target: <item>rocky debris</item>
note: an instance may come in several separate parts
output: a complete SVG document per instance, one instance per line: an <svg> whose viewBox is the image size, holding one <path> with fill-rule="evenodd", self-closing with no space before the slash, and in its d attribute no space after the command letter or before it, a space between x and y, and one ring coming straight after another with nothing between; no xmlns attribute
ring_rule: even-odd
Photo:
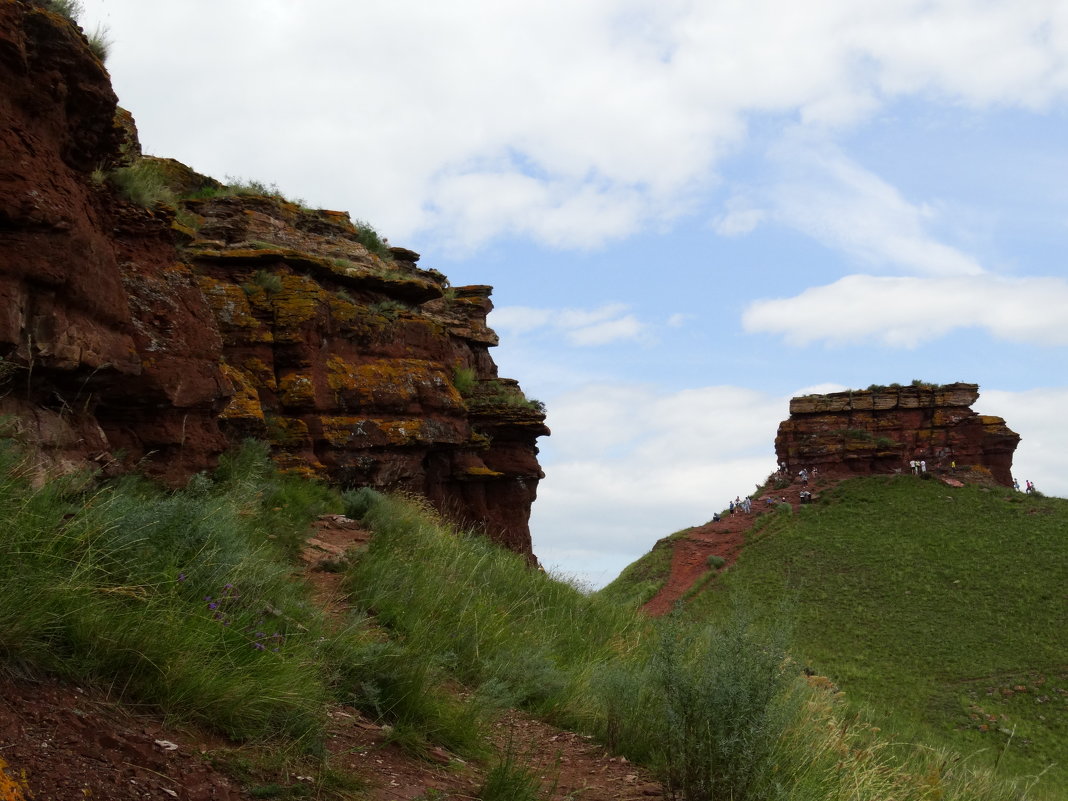
<svg viewBox="0 0 1068 801"><path fill-rule="evenodd" d="M20 680L0 677L0 743L7 777L20 783L26 799L37 801L67 801L85 798L128 800L150 798L189 801L237 801L248 797L232 780L214 770L203 758L202 752L209 744L185 734L166 729L157 719L147 716L139 717L101 697L98 692L81 690L49 680L45 681Z"/></svg>
<svg viewBox="0 0 1068 801"><path fill-rule="evenodd" d="M841 475L891 473L910 469L911 461L924 461L929 472L964 466L984 468L1002 485L1011 486L1012 457L1020 438L1000 417L978 414L970 408L979 397L977 384L956 383L942 386L916 385L795 397L790 402L790 418L779 425L775 444L778 463L786 464L791 473L814 467L823 475Z"/></svg>
<svg viewBox="0 0 1068 801"><path fill-rule="evenodd" d="M541 406L528 402L515 382L500 378L488 350L498 339L485 323L491 307L489 286L450 287L442 273L418 266L419 254L381 242L371 228L338 211L306 209L273 193L226 195L221 184L171 159L143 159L182 200L146 209L128 202L93 170L129 163L140 151L132 116L117 108L107 73L75 25L27 0L0 3L0 414L13 416L18 436L36 447L42 471L117 470L132 466L176 484L213 465L225 446L250 435L270 441L280 467L349 487L362 486L424 494L443 513L533 559L527 518L541 477L535 440L549 433Z"/></svg>

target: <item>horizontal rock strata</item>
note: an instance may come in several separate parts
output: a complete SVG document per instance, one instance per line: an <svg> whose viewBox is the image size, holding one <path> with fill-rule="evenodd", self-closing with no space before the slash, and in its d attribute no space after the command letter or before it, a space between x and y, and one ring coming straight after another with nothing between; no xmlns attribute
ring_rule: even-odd
<svg viewBox="0 0 1068 801"><path fill-rule="evenodd" d="M1021 437L1007 427L1003 418L975 413L971 408L979 396L977 384L957 383L943 386L907 386L796 397L790 401L790 418L779 425L775 450L780 464L785 463L792 472L813 467L828 475L887 473L908 468L909 461L924 460L931 470L952 465L981 467L989 471L997 482L1011 486L1012 456Z"/></svg>

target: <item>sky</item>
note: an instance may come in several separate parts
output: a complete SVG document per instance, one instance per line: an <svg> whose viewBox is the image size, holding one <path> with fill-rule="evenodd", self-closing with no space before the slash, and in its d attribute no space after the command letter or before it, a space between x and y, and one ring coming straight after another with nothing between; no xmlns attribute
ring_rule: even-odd
<svg viewBox="0 0 1068 801"><path fill-rule="evenodd" d="M979 383L978 413L1000 415L1022 436L1013 472L1048 494L1068 496L1068 424L1068 5L1060 0L537 0L183 0L83 0L82 27L105 26L112 45L108 65L121 104L135 115L145 153L173 157L212 177L265 181L312 207L345 209L459 284L492 284L499 370L547 405L552 436L539 441L544 474L531 520L534 550L547 567L596 588L671 532L704 522L775 469L774 436L793 395L912 381Z"/></svg>

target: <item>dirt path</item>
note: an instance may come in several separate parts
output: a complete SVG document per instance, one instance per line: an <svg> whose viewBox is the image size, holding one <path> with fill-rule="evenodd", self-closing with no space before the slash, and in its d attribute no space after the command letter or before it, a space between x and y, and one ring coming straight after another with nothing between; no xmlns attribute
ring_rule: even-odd
<svg viewBox="0 0 1068 801"><path fill-rule="evenodd" d="M814 497L829 486L826 479L819 479L818 490L814 482L803 486L795 477L794 482L785 488L764 492L753 500L749 514L737 509L734 514L725 514L720 521L707 523L687 531L674 541L671 569L668 579L658 593L643 606L644 611L651 616L659 616L668 613L711 568L708 561L710 556L719 556L725 560L721 570L727 570L734 564L746 543L752 528L760 516L774 513L777 506L787 503L795 510L801 503L800 493L805 490L811 491Z"/></svg>
<svg viewBox="0 0 1068 801"><path fill-rule="evenodd" d="M589 737L556 728L516 710L509 710L494 724L491 739L499 753L512 752L517 762L531 768L553 800L563 801L630 801L663 799L662 790L648 772L605 750ZM351 708L338 707L331 711L328 749L334 756L334 767L348 769L366 781L365 797L371 801L406 801L433 797L443 799L475 799L489 766L469 763L439 748L431 750L425 759L416 758L389 741L389 727L376 724ZM341 576L330 567L349 549L369 542L370 534L356 523L340 517L320 519L317 530L302 553L306 577L318 602L332 615L342 616L348 604L339 587Z"/></svg>
<svg viewBox="0 0 1068 801"><path fill-rule="evenodd" d="M167 726L158 715L137 712L108 698L103 689L79 688L53 680L33 681L0 674L0 801L42 801L166 799L189 801L243 801L253 796L210 762L215 757L240 761L252 755L255 748L237 746L205 732ZM348 797L365 801L474 800L491 764L477 764L435 747L422 759L389 742L390 729L369 719L351 707L337 706L328 711L327 742L331 769L356 776L364 788ZM555 801L631 801L663 799L661 788L647 772L608 752L589 737L556 728L512 709L492 725L491 740L502 754L510 748L518 764L529 766ZM336 566L347 550L368 543L371 534L355 522L336 515L320 519L302 554L303 571L317 602L340 622L348 607ZM286 785L307 784L308 797L320 797L314 759L304 770L266 779L290 798Z"/></svg>

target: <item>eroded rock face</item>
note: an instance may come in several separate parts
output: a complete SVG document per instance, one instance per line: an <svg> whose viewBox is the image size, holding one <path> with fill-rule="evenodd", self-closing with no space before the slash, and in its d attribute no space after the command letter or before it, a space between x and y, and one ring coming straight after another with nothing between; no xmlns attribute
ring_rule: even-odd
<svg viewBox="0 0 1068 801"><path fill-rule="evenodd" d="M886 473L908 468L910 460L925 460L931 469L951 465L985 467L1000 484L1011 485L1012 456L1021 437L1007 427L1003 418L978 414L969 407L980 397L977 384L957 383L943 386L909 386L796 397L790 401L790 418L779 425L776 441L778 463L785 463L793 471L814 467L826 475Z"/></svg>
<svg viewBox="0 0 1068 801"><path fill-rule="evenodd" d="M272 196L218 196L147 210L126 201L91 174L139 151L130 115L118 113L106 72L76 29L60 17L20 0L0 4L0 380L4 383L0 412L15 415L23 436L38 446L43 462L61 469L134 463L175 483L211 466L228 443L251 435L271 441L280 466L349 486L402 489L425 495L442 511L531 557L527 519L542 474L536 459L536 437L548 434L541 405L526 400L516 382L500 378L488 350L498 339L486 325L490 287L450 288L443 274L417 267L418 254L401 248L385 249L343 212L311 210ZM221 185L171 160L152 161L177 194L215 192Z"/></svg>
<svg viewBox="0 0 1068 801"><path fill-rule="evenodd" d="M1 413L15 414L24 437L38 445L43 462L66 469L110 463L116 451L174 481L210 463L225 443L215 419L231 390L218 367L222 345L194 276L179 260L166 218L122 202L90 180L93 169L117 163L123 132L107 73L77 30L61 17L26 2L0 3L0 355L4 362Z"/></svg>

